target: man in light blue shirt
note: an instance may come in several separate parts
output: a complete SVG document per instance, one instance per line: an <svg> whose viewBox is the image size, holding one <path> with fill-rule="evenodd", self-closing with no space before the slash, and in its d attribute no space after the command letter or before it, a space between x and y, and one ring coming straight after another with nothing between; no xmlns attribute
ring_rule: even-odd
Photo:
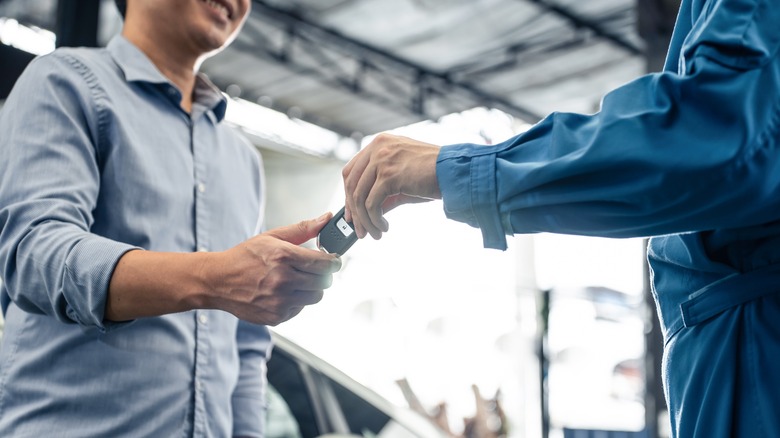
<svg viewBox="0 0 780 438"><path fill-rule="evenodd" d="M553 113L525 133L495 146L464 144L441 147L390 135L381 135L344 167L347 210L359 236L380 237L388 228L383 213L400 204L441 197L447 217L479 227L486 247L506 249L505 234L547 232L614 237L653 236L648 253L653 275L653 286L665 338L664 381L674 437L770 437L780 436L780 252L780 7L770 0L682 0L664 72L643 76L607 94L598 113L592 115Z"/></svg>
<svg viewBox="0 0 780 438"><path fill-rule="evenodd" d="M223 122L227 101L197 70L202 60L231 42L249 13L250 1L129 0L123 32L104 49L61 49L33 61L19 80L0 113L0 298L7 323L0 350L0 437L71 436L195 437L262 436L265 361L271 349L266 324L277 324L297 314L305 306L319 301L341 264L337 257L298 246L316 235L330 215L255 236L262 221L264 180L258 153Z"/></svg>

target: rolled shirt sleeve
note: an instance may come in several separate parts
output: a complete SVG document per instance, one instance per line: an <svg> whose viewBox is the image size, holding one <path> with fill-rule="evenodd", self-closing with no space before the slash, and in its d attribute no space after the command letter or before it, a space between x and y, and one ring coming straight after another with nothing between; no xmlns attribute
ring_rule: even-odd
<svg viewBox="0 0 780 438"><path fill-rule="evenodd" d="M90 233L93 212L99 192L99 175L97 151L94 146L99 140L100 107L89 103L84 99L102 100L97 90L88 86L89 77L83 78L75 61L61 55L52 54L33 61L19 80L4 106L0 124L0 220L0 259L5 282L4 307L12 300L28 312L51 315L62 321L97 327L103 330L109 328L103 319L109 281L115 265L122 255L135 247Z"/></svg>
<svg viewBox="0 0 780 438"><path fill-rule="evenodd" d="M684 39L677 54L670 53L670 70L679 59L677 70L643 76L605 95L599 113L588 115L555 112L524 133L496 146L456 145L442 147L436 170L447 216L481 228L486 247L505 248L505 233L552 232L613 237L636 237L760 224L779 218L780 199L775 195L780 187L780 156L775 149L780 138L780 63L777 55L780 36L780 11L765 1L726 0L709 2L700 14L682 14L675 32L675 42Z"/></svg>

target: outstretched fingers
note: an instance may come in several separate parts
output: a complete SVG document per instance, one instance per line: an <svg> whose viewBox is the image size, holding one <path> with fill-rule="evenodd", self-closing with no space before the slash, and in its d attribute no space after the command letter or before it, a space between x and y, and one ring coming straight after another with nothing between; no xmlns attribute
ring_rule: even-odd
<svg viewBox="0 0 780 438"><path fill-rule="evenodd" d="M356 204L353 216L353 223L363 229L363 235L359 234L359 237L365 236L367 232L375 239L380 239L383 232L386 232L388 228L387 223L383 217L382 204L386 195L386 181L377 178L377 166L369 164L356 185L353 195Z"/></svg>

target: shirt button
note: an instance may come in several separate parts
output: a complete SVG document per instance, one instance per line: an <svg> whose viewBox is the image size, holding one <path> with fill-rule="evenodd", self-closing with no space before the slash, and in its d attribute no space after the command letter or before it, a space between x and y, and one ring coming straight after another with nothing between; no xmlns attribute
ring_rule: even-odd
<svg viewBox="0 0 780 438"><path fill-rule="evenodd" d="M200 390L202 388L202 384L200 380L195 380L195 386L197 390Z"/></svg>
<svg viewBox="0 0 780 438"><path fill-rule="evenodd" d="M206 191L206 187L204 183L199 183L197 186L197 188L198 192L203 193Z"/></svg>
<svg viewBox="0 0 780 438"><path fill-rule="evenodd" d="M198 252L208 252L208 249L205 247L202 246L198 248Z"/></svg>
<svg viewBox="0 0 780 438"><path fill-rule="evenodd" d="M201 324L207 324L208 322L208 316L205 314L201 314L203 313L199 314L198 319Z"/></svg>

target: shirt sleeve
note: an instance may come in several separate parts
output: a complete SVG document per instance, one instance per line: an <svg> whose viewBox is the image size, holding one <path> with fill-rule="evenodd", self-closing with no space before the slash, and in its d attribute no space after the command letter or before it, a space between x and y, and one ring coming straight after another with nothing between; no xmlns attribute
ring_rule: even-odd
<svg viewBox="0 0 780 438"><path fill-rule="evenodd" d="M33 61L18 81L0 113L0 199L0 267L4 281L2 297L4 310L10 299L25 311L50 315L64 322L75 323L107 330L111 324L103 321L108 286L115 264L122 255L133 247L90 233L100 185L100 176L95 145L100 135L99 86L84 65L71 56L56 52Z"/></svg>
<svg viewBox="0 0 780 438"><path fill-rule="evenodd" d="M678 71L645 75L607 94L597 114L553 113L523 134L495 146L466 144L445 146L440 151L436 170L447 216L482 229L485 247L506 249L505 234L551 232L612 237L636 237L759 224L780 218L780 154L775 150L780 139L780 68L777 55L780 38L780 10L766 1L724 0L706 2L683 42Z"/></svg>
<svg viewBox="0 0 780 438"><path fill-rule="evenodd" d="M237 332L237 341L240 366L238 383L232 395L233 427L233 437L264 437L265 421L267 408L266 397L266 363L271 354L272 344L269 330L266 326L258 325L239 320Z"/></svg>

